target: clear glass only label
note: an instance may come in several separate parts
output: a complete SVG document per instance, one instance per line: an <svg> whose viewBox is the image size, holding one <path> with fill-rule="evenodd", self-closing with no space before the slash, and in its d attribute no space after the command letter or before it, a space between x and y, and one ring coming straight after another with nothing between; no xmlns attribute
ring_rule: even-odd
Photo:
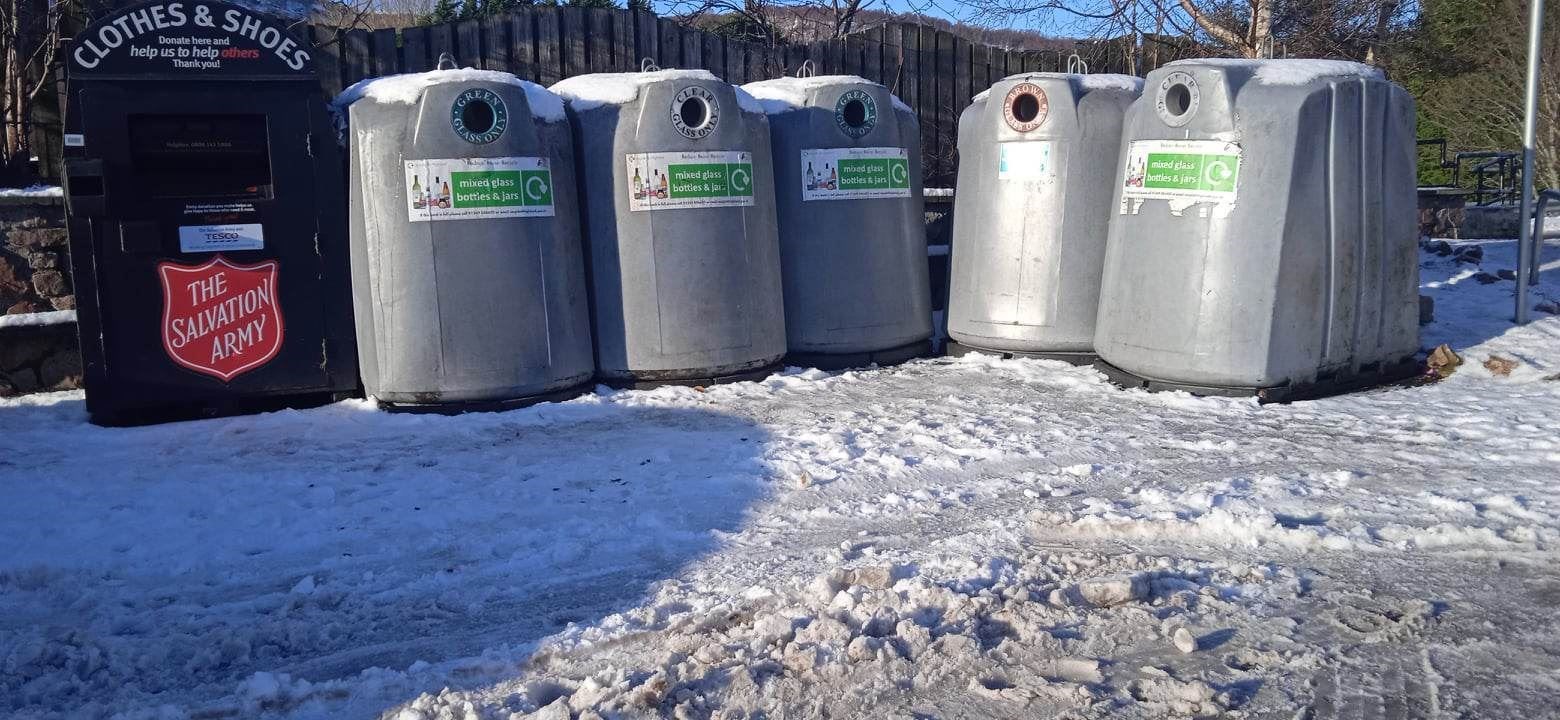
<svg viewBox="0 0 1560 720"><path fill-rule="evenodd" d="M491 158L429 159L405 161L405 182L408 219L413 222L441 220L523 217L550 217L554 215L553 188L548 159L531 157L497 157Z"/></svg>
<svg viewBox="0 0 1560 720"><path fill-rule="evenodd" d="M876 198L906 198L912 196L907 152L904 148L875 147L866 148L809 149L801 151L802 200L807 201Z"/></svg>
<svg viewBox="0 0 1560 720"><path fill-rule="evenodd" d="M751 153L738 151L708 151L704 152L674 152L630 154L625 156L629 183L630 211L754 205L754 171Z"/></svg>

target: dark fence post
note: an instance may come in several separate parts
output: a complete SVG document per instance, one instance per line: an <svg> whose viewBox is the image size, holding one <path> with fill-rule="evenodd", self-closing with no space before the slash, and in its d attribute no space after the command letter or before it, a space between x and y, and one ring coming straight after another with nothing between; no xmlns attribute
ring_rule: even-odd
<svg viewBox="0 0 1560 720"><path fill-rule="evenodd" d="M372 63L370 72L373 77L396 74L402 71L402 65L400 57L400 33L395 29L376 29L371 36L371 47Z"/></svg>
<svg viewBox="0 0 1560 720"><path fill-rule="evenodd" d="M562 79L563 57L564 53L560 43L559 28L560 10L554 7L540 7L535 12L536 21L537 83L549 86Z"/></svg>

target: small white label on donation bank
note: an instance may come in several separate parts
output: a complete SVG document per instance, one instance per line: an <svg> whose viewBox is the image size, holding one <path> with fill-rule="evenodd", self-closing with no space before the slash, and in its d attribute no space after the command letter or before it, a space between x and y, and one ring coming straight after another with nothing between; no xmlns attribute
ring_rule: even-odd
<svg viewBox="0 0 1560 720"><path fill-rule="evenodd" d="M261 224L232 224L180 226L178 230L181 252L189 253L264 249L263 228Z"/></svg>

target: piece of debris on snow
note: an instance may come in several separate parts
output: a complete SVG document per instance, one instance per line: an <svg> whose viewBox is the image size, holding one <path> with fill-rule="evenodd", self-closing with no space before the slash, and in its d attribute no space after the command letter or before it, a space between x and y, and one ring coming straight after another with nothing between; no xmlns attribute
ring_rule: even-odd
<svg viewBox="0 0 1560 720"><path fill-rule="evenodd" d="M1443 343L1432 350L1425 361L1430 374L1443 379L1450 376L1463 361L1461 357L1447 345Z"/></svg>
<svg viewBox="0 0 1560 720"><path fill-rule="evenodd" d="M1176 629L1172 635L1172 641L1177 650L1183 653L1191 653L1197 650L1197 640L1186 627L1181 627Z"/></svg>
<svg viewBox="0 0 1560 720"><path fill-rule="evenodd" d="M1493 375L1500 377L1508 377L1518 364L1517 361L1498 355L1491 355L1484 361L1483 366Z"/></svg>
<svg viewBox="0 0 1560 720"><path fill-rule="evenodd" d="M1112 576L1087 580L1070 587L1053 591L1051 597L1052 604L1063 606L1090 605L1096 607L1109 607L1145 599L1149 593L1149 578L1143 574Z"/></svg>

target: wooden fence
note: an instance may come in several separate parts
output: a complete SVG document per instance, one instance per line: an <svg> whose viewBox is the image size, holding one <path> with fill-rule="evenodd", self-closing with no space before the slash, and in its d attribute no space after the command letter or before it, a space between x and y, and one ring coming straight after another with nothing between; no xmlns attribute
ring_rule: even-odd
<svg viewBox="0 0 1560 720"><path fill-rule="evenodd" d="M636 71L647 57L663 68L703 68L735 84L790 75L810 59L819 74L854 74L886 85L920 115L924 163L927 184L951 184L954 170L957 116L976 94L1007 75L1029 71L1054 71L1066 68L1069 56L1076 52L1092 72L1126 72L1138 48L1129 38L1112 41L1080 41L1069 49L1041 51L1016 51L972 43L944 30L908 23L890 23L831 41L775 46L740 42L683 25L649 12L569 7L533 7L490 18L397 29L366 30L311 26L308 33L316 46L316 63L327 92L333 94L363 78L434 69L441 53L448 53L463 66L505 71L544 85L582 73Z"/></svg>

